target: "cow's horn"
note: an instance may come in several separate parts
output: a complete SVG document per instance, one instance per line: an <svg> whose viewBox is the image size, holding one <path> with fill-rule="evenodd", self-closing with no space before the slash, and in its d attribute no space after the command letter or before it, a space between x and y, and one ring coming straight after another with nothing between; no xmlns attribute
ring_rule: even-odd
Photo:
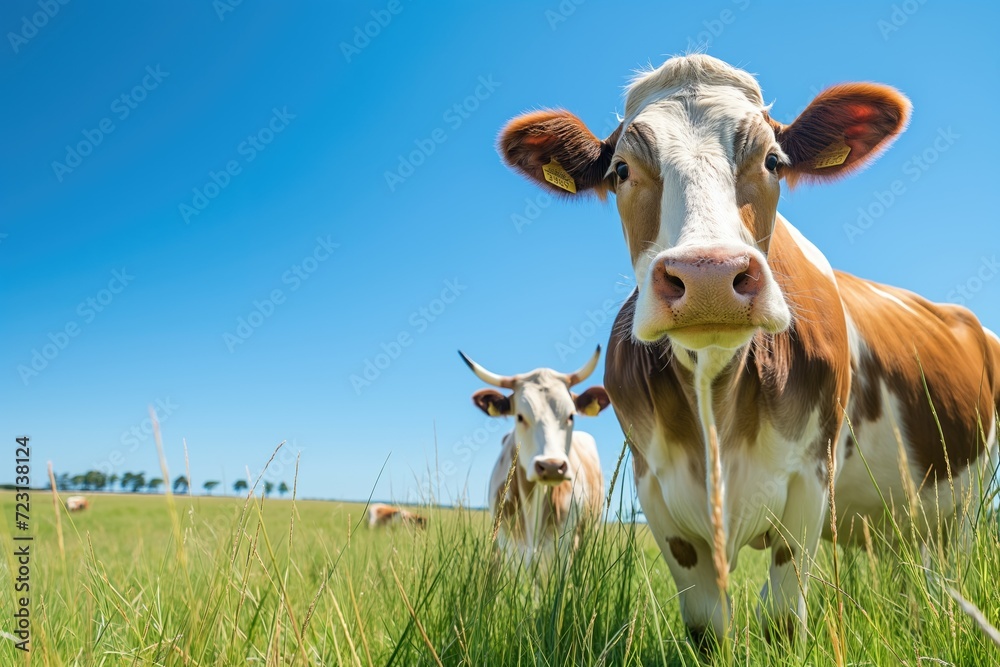
<svg viewBox="0 0 1000 667"><path fill-rule="evenodd" d="M567 381L569 386L573 386L584 381L592 374L595 369L599 359L601 351L600 345L598 345L595 352L588 362L583 367L576 371L567 375Z"/></svg>
<svg viewBox="0 0 1000 667"><path fill-rule="evenodd" d="M512 389L514 385L514 376L502 376L489 371L470 359L463 353L459 351L460 356L473 372L484 382L493 386L508 389Z"/></svg>

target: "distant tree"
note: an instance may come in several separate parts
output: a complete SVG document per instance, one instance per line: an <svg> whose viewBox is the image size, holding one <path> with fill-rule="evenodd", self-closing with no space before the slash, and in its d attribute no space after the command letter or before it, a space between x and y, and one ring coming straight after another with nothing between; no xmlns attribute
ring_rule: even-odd
<svg viewBox="0 0 1000 667"><path fill-rule="evenodd" d="M126 472L122 474L119 480L122 490L130 490L132 486L134 475L134 473L130 472Z"/></svg>
<svg viewBox="0 0 1000 667"><path fill-rule="evenodd" d="M180 474L174 481L172 486L174 493L178 493L178 494L187 492L189 486L189 482L186 476Z"/></svg>
<svg viewBox="0 0 1000 667"><path fill-rule="evenodd" d="M248 484L246 480L237 480L233 485L235 493L240 494L248 489Z"/></svg>
<svg viewBox="0 0 1000 667"><path fill-rule="evenodd" d="M278 491L281 496L283 496L288 493L290 489L286 483L283 480L278 487Z"/></svg>
<svg viewBox="0 0 1000 667"><path fill-rule="evenodd" d="M221 483L215 480L210 480L203 483L203 487L209 496L213 489Z"/></svg>
<svg viewBox="0 0 1000 667"><path fill-rule="evenodd" d="M71 489L71 484L70 477L68 473L61 473L56 479L57 489L61 491Z"/></svg>
<svg viewBox="0 0 1000 667"><path fill-rule="evenodd" d="M81 474L75 474L71 479L71 483L72 487L81 490L87 490L86 481L86 476Z"/></svg>
<svg viewBox="0 0 1000 667"><path fill-rule="evenodd" d="M90 470L84 475L85 479L85 484L88 489L97 490L103 490L107 485L107 477L105 473L95 470Z"/></svg>
<svg viewBox="0 0 1000 667"><path fill-rule="evenodd" d="M274 489L275 485L269 481L264 481L264 493L265 497L270 495Z"/></svg>
<svg viewBox="0 0 1000 667"><path fill-rule="evenodd" d="M117 474L111 474L108 478L108 485L111 490L114 490L115 485L117 484L120 478Z"/></svg>
<svg viewBox="0 0 1000 667"><path fill-rule="evenodd" d="M155 493L158 489L163 483L163 478L153 478L148 481L146 486L149 491Z"/></svg>
<svg viewBox="0 0 1000 667"><path fill-rule="evenodd" d="M147 486L144 472L139 472L132 475L129 481L129 490L133 493L137 493Z"/></svg>

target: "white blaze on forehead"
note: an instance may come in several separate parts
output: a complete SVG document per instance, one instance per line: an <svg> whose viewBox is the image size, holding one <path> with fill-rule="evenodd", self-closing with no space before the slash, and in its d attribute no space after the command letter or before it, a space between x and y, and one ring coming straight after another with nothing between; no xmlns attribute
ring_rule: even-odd
<svg viewBox="0 0 1000 667"><path fill-rule="evenodd" d="M762 109L764 105L762 94L759 85L751 75L711 56L697 54L684 57L672 58L656 69L638 73L628 87L626 97L625 124L630 123L642 108L656 99L678 94L695 87L726 86L736 89L751 103Z"/></svg>

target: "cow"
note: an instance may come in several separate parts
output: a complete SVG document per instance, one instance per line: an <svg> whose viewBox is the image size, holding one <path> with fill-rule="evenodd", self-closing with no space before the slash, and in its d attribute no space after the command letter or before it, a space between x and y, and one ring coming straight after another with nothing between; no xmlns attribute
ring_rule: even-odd
<svg viewBox="0 0 1000 667"><path fill-rule="evenodd" d="M560 543L572 550L578 545L580 533L599 516L602 505L604 482L595 440L590 434L574 429L576 415L596 416L610 404L609 396L602 386L593 386L576 395L570 389L587 379L596 367L602 350L599 346L589 361L578 371L566 374L545 368L510 376L501 376L487 370L459 351L460 356L480 380L494 387L509 390L509 395L489 388L476 391L472 396L473 403L490 417L514 417L514 428L503 437L501 451L490 478L488 496L491 513L497 523L499 544L509 555L521 557L526 565L538 560L542 565L555 554Z"/></svg>
<svg viewBox="0 0 1000 667"><path fill-rule="evenodd" d="M66 502L66 507L69 512L81 511L89 508L89 504L88 500L85 496L77 495L67 497Z"/></svg>
<svg viewBox="0 0 1000 667"><path fill-rule="evenodd" d="M886 525L886 505L914 509L900 517L906 530L931 533L954 522L961 499L983 491L990 464L997 464L997 410L1000 403L1000 340L963 307L930 302L913 293L834 271L825 256L776 210L782 183L833 181L864 167L889 145L907 124L911 104L897 89L874 83L846 83L823 90L790 125L775 121L754 76L704 54L669 58L662 66L638 74L628 87L622 123L604 140L594 136L580 118L564 110L539 110L515 118L501 131L497 148L507 165L552 192L570 197L614 194L637 284L616 318L606 361L605 385L629 442L640 503L677 586L682 617L694 642L726 636L731 608L724 581L742 547L770 548L770 567L758 609L766 634L799 636L806 626L805 596L811 558L821 539L837 530L839 542L859 542L862 524ZM827 519L830 488L836 501L836 526Z"/></svg>
<svg viewBox="0 0 1000 667"><path fill-rule="evenodd" d="M369 528L383 527L390 525L402 524L415 526L419 528L425 528L427 523L427 518L417 514L401 508L379 503L371 503L368 508L368 522Z"/></svg>

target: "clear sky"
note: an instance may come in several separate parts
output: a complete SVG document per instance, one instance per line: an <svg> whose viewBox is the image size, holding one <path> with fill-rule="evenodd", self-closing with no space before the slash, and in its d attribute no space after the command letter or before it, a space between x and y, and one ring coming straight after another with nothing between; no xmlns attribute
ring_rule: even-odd
<svg viewBox="0 0 1000 667"><path fill-rule="evenodd" d="M916 108L909 129L877 164L845 181L783 193L780 210L824 251L834 266L940 300L965 301L990 328L1000 329L997 203L998 5L942 2L768 3L746 0L687 3L512 2L504 3L352 2L272 3L249 2L94 3L6 1L0 6L3 150L0 154L0 347L3 351L0 415L11 455L0 463L0 482L13 477L14 435L30 434L36 483L50 459L60 473L99 467L157 474L157 458L146 420L149 405L158 406L172 476L184 471L182 438L186 438L194 484L256 474L279 441L289 442L271 479L291 482L295 453L301 452L300 494L311 497L412 500L435 466L443 471L440 498L481 504L506 422L488 420L468 399L482 385L459 360L457 349L504 375L543 366L572 371L607 341L612 317L633 281L614 203L552 201L500 164L493 142L506 119L540 107L568 107L600 133L611 129L630 71L697 48L757 74L777 120L790 121L823 86L851 80L882 81L905 91ZM624 438L611 410L578 424L595 435L608 478Z"/></svg>

